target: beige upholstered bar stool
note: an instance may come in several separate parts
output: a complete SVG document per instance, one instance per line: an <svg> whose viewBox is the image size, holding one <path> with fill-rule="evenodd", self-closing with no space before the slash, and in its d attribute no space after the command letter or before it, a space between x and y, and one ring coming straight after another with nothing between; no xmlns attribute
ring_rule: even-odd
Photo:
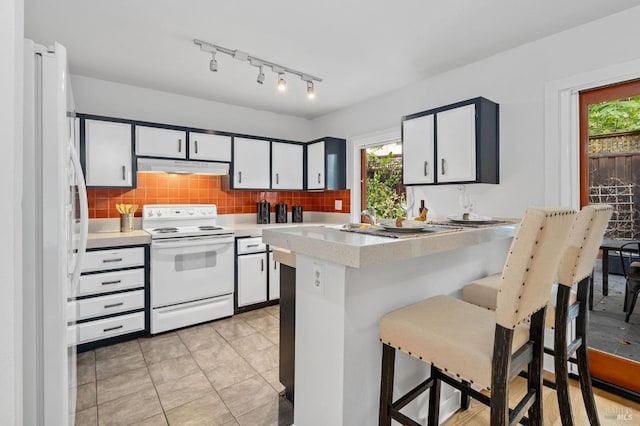
<svg viewBox="0 0 640 426"><path fill-rule="evenodd" d="M542 425L542 362L545 314L551 288L558 266L560 253L575 215L573 210L561 208L553 209L529 208L513 241L501 278L496 311L491 311L449 296L436 296L386 314L380 322L380 338L383 343L379 425L390 425L392 418L406 425L419 425L399 411L421 393L430 388L428 425L437 425L439 418L440 385L442 381L460 389L466 389L476 399L491 406L491 425L517 424L528 410L529 425ZM431 364L431 377L393 403L393 384L395 353L396 349ZM512 412L509 408L509 383L523 368L529 366L528 391ZM491 389L491 398L466 386L464 381Z"/></svg>
<svg viewBox="0 0 640 426"><path fill-rule="evenodd" d="M613 210L610 205L592 205L585 207L578 213L572 226L559 264L557 289L551 294L551 301L547 309L546 327L554 329L554 348L568 348L564 350L556 351L545 347L545 352L554 356L556 383L545 381L545 385L556 388L560 412L563 425L574 425L569 394L568 373L568 361L576 362L577 366L583 399L591 426L599 423L592 387L587 352L588 303L590 287L589 280L602 239ZM495 274L473 282L463 288L463 300L493 310L496 306L501 275ZM567 341L567 324L576 319L576 338L571 342ZM570 358L575 351L577 360ZM577 292L571 291L577 287Z"/></svg>

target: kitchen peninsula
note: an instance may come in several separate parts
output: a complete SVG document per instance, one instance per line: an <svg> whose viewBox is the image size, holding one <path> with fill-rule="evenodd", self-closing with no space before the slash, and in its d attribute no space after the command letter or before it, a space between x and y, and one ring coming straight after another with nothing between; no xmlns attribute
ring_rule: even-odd
<svg viewBox="0 0 640 426"><path fill-rule="evenodd" d="M502 269L516 226L511 223L492 227L455 229L418 237L396 239L342 231L338 226L300 227L263 230L263 242L295 253L295 426L377 424L380 378L381 352L378 330L379 319L387 312L438 294L456 294L469 281ZM429 375L425 364L399 352L396 358L396 393L407 392ZM441 416L448 416L459 407L459 394L446 386L441 397ZM426 419L425 394L404 409L412 418Z"/></svg>

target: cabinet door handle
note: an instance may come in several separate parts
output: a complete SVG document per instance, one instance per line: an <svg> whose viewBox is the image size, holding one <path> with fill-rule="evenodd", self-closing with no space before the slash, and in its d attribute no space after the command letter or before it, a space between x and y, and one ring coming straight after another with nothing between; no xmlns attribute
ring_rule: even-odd
<svg viewBox="0 0 640 426"><path fill-rule="evenodd" d="M104 306L105 309L112 308L116 307L121 306L125 303L124 302L121 302L117 303L105 305Z"/></svg>
<svg viewBox="0 0 640 426"><path fill-rule="evenodd" d="M101 283L101 285L112 285L121 283L121 280L115 280L113 281L106 281Z"/></svg>
<svg viewBox="0 0 640 426"><path fill-rule="evenodd" d="M261 259L261 271L264 271L264 259Z"/></svg>
<svg viewBox="0 0 640 426"><path fill-rule="evenodd" d="M103 259L103 263L106 263L119 262L123 260L123 258L115 258L113 259Z"/></svg>
<svg viewBox="0 0 640 426"><path fill-rule="evenodd" d="M250 248L257 247L260 245L258 244L251 244L246 246L248 247L246 248Z"/></svg>
<svg viewBox="0 0 640 426"><path fill-rule="evenodd" d="M277 270L277 263L279 263L275 261L273 262L274 266L274 270Z"/></svg>
<svg viewBox="0 0 640 426"><path fill-rule="evenodd" d="M276 184L279 184L279 173L276 173Z"/></svg>
<svg viewBox="0 0 640 426"><path fill-rule="evenodd" d="M441 160L441 174L444 175L445 175L445 160L443 157Z"/></svg>
<svg viewBox="0 0 640 426"><path fill-rule="evenodd" d="M428 161L424 161L424 176L427 176L428 174Z"/></svg>
<svg viewBox="0 0 640 426"><path fill-rule="evenodd" d="M103 332L107 332L116 330L124 328L123 327L123 325L119 325L119 326L112 327L103 329Z"/></svg>
<svg viewBox="0 0 640 426"><path fill-rule="evenodd" d="M321 182L321 173L318 173L317 183L320 184Z"/></svg>
<svg viewBox="0 0 640 426"><path fill-rule="evenodd" d="M198 154L198 142L197 140L193 141L195 142L195 154Z"/></svg>
<svg viewBox="0 0 640 426"><path fill-rule="evenodd" d="M179 139L178 142L178 151L180 154L182 147L182 139Z"/></svg>
<svg viewBox="0 0 640 426"><path fill-rule="evenodd" d="M238 183L242 183L242 173L240 170L238 173Z"/></svg>
<svg viewBox="0 0 640 426"><path fill-rule="evenodd" d="M126 166L123 165L122 168L122 180L125 181L126 181Z"/></svg>

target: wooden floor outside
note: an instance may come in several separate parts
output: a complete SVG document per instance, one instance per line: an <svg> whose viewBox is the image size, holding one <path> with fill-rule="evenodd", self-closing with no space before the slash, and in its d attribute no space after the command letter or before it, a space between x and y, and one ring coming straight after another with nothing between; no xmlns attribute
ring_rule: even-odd
<svg viewBox="0 0 640 426"><path fill-rule="evenodd" d="M640 426L640 404L616 396L598 389L594 389L600 422L602 426ZM460 425L479 426L489 425L489 408L473 400L468 410L457 413L443 425L449 426ZM561 421L555 391L545 387L543 392L544 426L550 426L561 425ZM575 425L589 425L577 381L571 380L572 386L570 390ZM525 379L517 378L512 385L511 391L513 402L524 394L526 383Z"/></svg>

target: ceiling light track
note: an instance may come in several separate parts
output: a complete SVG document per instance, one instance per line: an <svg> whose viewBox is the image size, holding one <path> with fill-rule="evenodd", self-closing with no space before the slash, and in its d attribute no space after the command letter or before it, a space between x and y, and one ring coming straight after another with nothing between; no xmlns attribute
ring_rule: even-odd
<svg viewBox="0 0 640 426"><path fill-rule="evenodd" d="M211 54L212 58L210 62L210 70L214 72L218 71L218 63L215 57L216 53L223 53L241 61L247 62L252 66L257 67L259 71L256 83L263 84L265 76L263 71L264 67L270 68L274 73L278 74L277 86L280 91L286 90L287 83L285 74L295 75L299 77L307 83L307 97L312 100L315 96L314 82L322 82L321 78L266 60L252 56L246 52L230 49L200 40L194 38L194 44L200 46L200 50Z"/></svg>

